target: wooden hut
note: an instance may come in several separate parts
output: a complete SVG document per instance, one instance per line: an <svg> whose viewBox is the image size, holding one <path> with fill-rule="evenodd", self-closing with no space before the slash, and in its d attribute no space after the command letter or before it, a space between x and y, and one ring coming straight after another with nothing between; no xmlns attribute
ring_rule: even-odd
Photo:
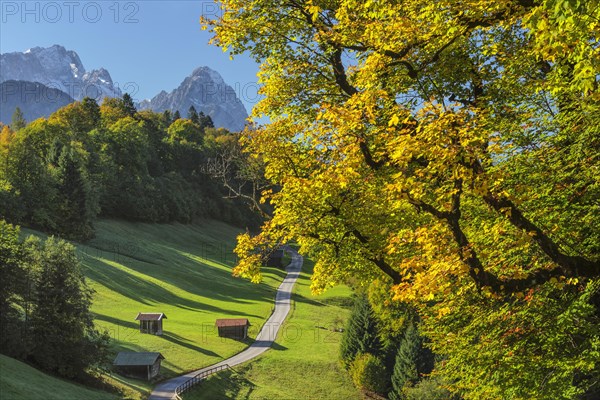
<svg viewBox="0 0 600 400"><path fill-rule="evenodd" d="M216 319L216 325L218 329L218 335L221 337L226 337L241 340L246 339L248 335L248 328L250 324L247 318L239 318L237 319Z"/></svg>
<svg viewBox="0 0 600 400"><path fill-rule="evenodd" d="M119 352L113 363L115 369L121 374L125 376L141 379L145 379L149 381L158 375L160 371L161 362L164 358L159 352Z"/></svg>
<svg viewBox="0 0 600 400"><path fill-rule="evenodd" d="M157 335L163 335L163 319L167 318L166 314L160 313L142 313L140 312L136 318L134 319L140 321L140 333L147 333Z"/></svg>

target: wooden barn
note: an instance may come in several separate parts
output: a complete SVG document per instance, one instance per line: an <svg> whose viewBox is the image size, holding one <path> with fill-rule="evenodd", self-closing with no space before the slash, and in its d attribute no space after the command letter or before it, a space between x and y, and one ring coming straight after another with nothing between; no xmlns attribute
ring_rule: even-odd
<svg viewBox="0 0 600 400"><path fill-rule="evenodd" d="M163 335L163 319L167 319L166 315L162 313L141 313L141 311L135 319L140 322L140 333L147 333L157 335Z"/></svg>
<svg viewBox="0 0 600 400"><path fill-rule="evenodd" d="M149 381L160 373L161 362L164 358L159 352L119 352L113 363L115 370L119 373L124 376L140 379L144 379Z"/></svg>
<svg viewBox="0 0 600 400"><path fill-rule="evenodd" d="M237 319L216 319L216 325L218 329L218 335L221 337L225 337L240 340L246 339L248 335L248 327L251 326L247 318L239 318Z"/></svg>

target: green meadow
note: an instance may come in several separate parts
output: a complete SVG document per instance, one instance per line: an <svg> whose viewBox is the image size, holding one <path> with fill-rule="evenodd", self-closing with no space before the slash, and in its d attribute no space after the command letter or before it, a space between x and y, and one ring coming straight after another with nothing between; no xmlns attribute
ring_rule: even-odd
<svg viewBox="0 0 600 400"><path fill-rule="evenodd" d="M82 399L91 400L116 400L118 397L116 395L91 389L77 384L47 375L24 363L0 354L0 399L5 400L37 400L41 399L48 400Z"/></svg>
<svg viewBox="0 0 600 400"><path fill-rule="evenodd" d="M76 245L89 284L95 291L92 309L97 326L108 331L112 339L112 349L115 355L119 351L158 351L166 358L162 363L161 380L211 364L238 353L248 346L272 311L276 288L285 275L285 271L266 267L262 284L253 284L245 280L232 277L231 272L235 259L232 252L239 229L214 221L191 225L175 224L150 224L108 220L96 222L97 236L84 245ZM246 342L218 337L214 324L216 318L247 317L252 325ZM125 393L126 398L145 398L154 384L125 378L112 374L104 379ZM139 333L139 323L134 319L139 312L163 312L167 317L163 326L164 334L160 336ZM23 234L35 234L42 237L39 232L23 229Z"/></svg>
<svg viewBox="0 0 600 400"><path fill-rule="evenodd" d="M347 373L342 370L338 362L339 344L342 334L334 330L343 327L350 310L350 290L345 287L336 287L319 296L310 294L310 275L313 265L305 259L303 270L295 288L292 309L272 349L253 361L215 375L184 395L182 400L249 399L318 399L339 400L360 399L361 395L354 387Z"/></svg>

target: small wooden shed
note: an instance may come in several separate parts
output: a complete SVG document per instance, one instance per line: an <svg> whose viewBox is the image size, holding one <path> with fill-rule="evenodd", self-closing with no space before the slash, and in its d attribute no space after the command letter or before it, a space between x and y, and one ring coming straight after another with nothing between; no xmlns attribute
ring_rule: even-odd
<svg viewBox="0 0 600 400"><path fill-rule="evenodd" d="M140 332L158 335L163 335L163 319L167 319L167 316L163 313L142 313L140 312L136 318L134 319L140 321Z"/></svg>
<svg viewBox="0 0 600 400"><path fill-rule="evenodd" d="M164 358L160 352L119 352L113 363L114 368L121 374L125 376L141 379L145 379L149 381L160 373L161 362Z"/></svg>
<svg viewBox="0 0 600 400"><path fill-rule="evenodd" d="M216 319L216 325L218 329L218 335L221 337L226 337L241 340L246 339L248 335L248 327L252 325L249 323L248 319L244 318L239 318L235 319Z"/></svg>

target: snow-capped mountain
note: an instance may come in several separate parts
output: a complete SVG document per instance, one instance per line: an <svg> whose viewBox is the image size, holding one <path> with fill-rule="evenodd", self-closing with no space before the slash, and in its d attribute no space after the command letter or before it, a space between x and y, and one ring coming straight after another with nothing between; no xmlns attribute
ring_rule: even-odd
<svg viewBox="0 0 600 400"><path fill-rule="evenodd" d="M113 82L107 70L101 69L87 72L77 53L57 44L47 48L35 47L21 53L17 52L0 54L0 83L10 80L36 82L40 83L48 87L58 89L76 100L81 100L86 96L96 99L99 103L105 97L122 97L122 92Z"/></svg>
<svg viewBox="0 0 600 400"><path fill-rule="evenodd" d="M32 104L29 111L29 103L33 100L22 96L18 99L13 96L10 103L18 102L25 115L36 116L46 115L63 106L68 99L81 100L85 97L91 97L99 103L106 97L122 97L122 91L112 79L108 71L103 68L87 72L77 53L57 44L47 48L35 47L26 51L0 54L0 83L12 81L37 83L44 85L34 90L55 94L47 89L57 89L66 94L58 96L60 100L53 103L43 100L44 106ZM200 67L193 71L192 75L184 79L178 88L169 93L162 91L152 99L143 101L138 105L140 110L149 109L159 113L168 109L172 111L179 110L181 115L185 118L191 105L211 117L216 127L223 127L232 131L242 130L248 116L246 110L232 87L226 84L219 73L207 67ZM23 83L13 84L4 88L7 93L19 88L22 92L23 88L30 88ZM11 115L14 110L7 110ZM52 109L53 104L57 107Z"/></svg>
<svg viewBox="0 0 600 400"><path fill-rule="evenodd" d="M156 112L161 112L167 110L174 111L178 110L184 118L189 109L192 104L198 112L202 111L211 117L216 127L223 127L231 131L238 131L243 129L248 113L232 87L226 84L219 73L207 67L201 67L194 70L192 74L184 79L178 88L168 93L163 90L152 99L142 101L139 105L139 109L149 109Z"/></svg>

